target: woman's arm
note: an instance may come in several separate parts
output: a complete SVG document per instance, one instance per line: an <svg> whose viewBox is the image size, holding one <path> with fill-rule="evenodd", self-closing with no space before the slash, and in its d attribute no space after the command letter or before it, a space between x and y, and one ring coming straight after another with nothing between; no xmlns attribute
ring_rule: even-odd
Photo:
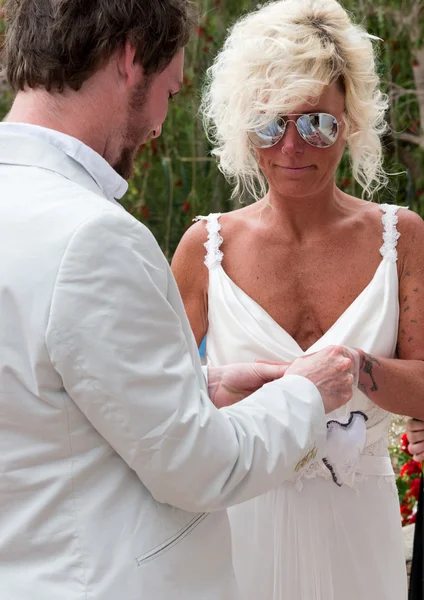
<svg viewBox="0 0 424 600"><path fill-rule="evenodd" d="M402 211L399 219L401 235L399 242L400 272L400 282L399 295L400 315L397 351L397 359L391 359L376 357L360 351L361 359L359 386L374 403L391 412L424 420L424 221L417 215L411 212Z"/></svg>
<svg viewBox="0 0 424 600"><path fill-rule="evenodd" d="M171 267L179 288L195 339L199 347L207 332L208 326L208 291L209 275L208 270L204 263L206 252L204 245L207 238L206 228L204 222L198 222L186 232L177 248L173 258Z"/></svg>

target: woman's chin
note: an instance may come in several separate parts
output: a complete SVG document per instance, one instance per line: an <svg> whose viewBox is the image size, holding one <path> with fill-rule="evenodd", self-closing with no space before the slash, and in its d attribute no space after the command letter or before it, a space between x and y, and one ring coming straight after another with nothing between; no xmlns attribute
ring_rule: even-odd
<svg viewBox="0 0 424 600"><path fill-rule="evenodd" d="M284 181L279 181L276 185L270 184L270 191L277 195L293 197L300 198L308 196L308 197L312 194L316 194L318 191L317 187L312 182L308 181L295 181L288 179L284 179Z"/></svg>

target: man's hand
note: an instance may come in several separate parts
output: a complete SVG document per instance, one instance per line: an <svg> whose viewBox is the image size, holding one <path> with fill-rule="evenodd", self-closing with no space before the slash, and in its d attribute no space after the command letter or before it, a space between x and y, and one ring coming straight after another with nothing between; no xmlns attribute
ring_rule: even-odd
<svg viewBox="0 0 424 600"><path fill-rule="evenodd" d="M273 365L262 363L241 363L220 367L209 367L208 372L208 388L209 396L213 403L219 408L229 406L242 400L256 391L266 384L275 380L283 377L290 363L281 363Z"/></svg>
<svg viewBox="0 0 424 600"><path fill-rule="evenodd" d="M241 364L237 364L208 369L208 385L209 397L218 408L231 405L242 400L266 384L282 377L286 374L299 375L307 378L316 385L322 397L326 414L331 412L347 403L352 396L353 389L355 362L353 355L347 348L336 346L330 346L314 354L304 356L291 363L276 363L260 362Z"/></svg>
<svg viewBox="0 0 424 600"><path fill-rule="evenodd" d="M408 439L410 443L408 448L410 453L412 454L415 461L420 462L424 460L424 421L413 419L408 419L407 424L407 433Z"/></svg>
<svg viewBox="0 0 424 600"><path fill-rule="evenodd" d="M307 378L316 385L321 395L324 404L325 412L329 413L344 405L351 399L353 392L353 388L355 364L355 359L353 353L346 348L341 346L330 346L318 352L301 357L293 362L286 371L286 374L299 375Z"/></svg>

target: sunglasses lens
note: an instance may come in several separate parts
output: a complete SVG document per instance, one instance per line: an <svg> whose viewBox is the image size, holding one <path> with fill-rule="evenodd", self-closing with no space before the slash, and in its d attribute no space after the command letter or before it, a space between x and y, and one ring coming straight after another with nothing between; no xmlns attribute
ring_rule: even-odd
<svg viewBox="0 0 424 600"><path fill-rule="evenodd" d="M311 145L324 148L328 147L334 144L338 135L338 122L332 115L324 113L312 113L314 114L302 115L297 121L297 126L299 133L303 139Z"/></svg>
<svg viewBox="0 0 424 600"><path fill-rule="evenodd" d="M285 123L281 118L277 117L263 128L252 131L248 133L249 140L255 147L262 148L266 148L271 147L278 143L285 131Z"/></svg>

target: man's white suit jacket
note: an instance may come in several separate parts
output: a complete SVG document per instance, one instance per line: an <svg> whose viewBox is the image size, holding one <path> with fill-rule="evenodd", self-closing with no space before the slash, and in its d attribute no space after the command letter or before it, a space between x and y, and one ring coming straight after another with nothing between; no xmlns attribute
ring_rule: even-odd
<svg viewBox="0 0 424 600"><path fill-rule="evenodd" d="M0 539L0 600L237 600L238 594L233 572L227 507L260 494L292 477L297 464L316 448L322 456L326 432L322 400L314 385L302 377L290 376L268 385L245 401L218 411L209 400L196 346L172 273L152 234L116 202L108 200L84 166L41 138L0 132Z"/></svg>

